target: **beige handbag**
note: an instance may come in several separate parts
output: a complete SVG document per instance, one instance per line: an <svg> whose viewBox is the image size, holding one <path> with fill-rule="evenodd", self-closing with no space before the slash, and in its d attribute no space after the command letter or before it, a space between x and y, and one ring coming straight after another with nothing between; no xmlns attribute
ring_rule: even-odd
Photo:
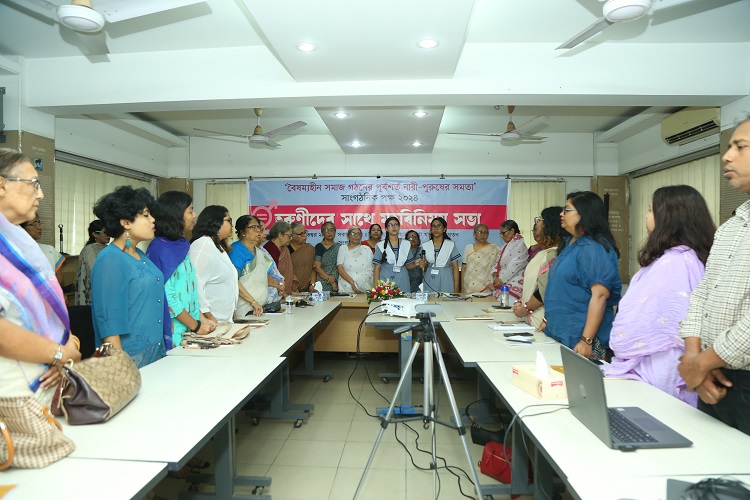
<svg viewBox="0 0 750 500"><path fill-rule="evenodd" d="M63 458L71 453L75 448L74 443L62 433L60 425L50 413L48 409L40 404L33 396L0 398L0 432L4 438L0 442L0 471L12 466L20 468L42 468Z"/></svg>
<svg viewBox="0 0 750 500"><path fill-rule="evenodd" d="M60 406L69 424L75 425L105 422L114 416L135 398L141 386L141 375L135 363L125 351L111 344L106 343L99 347L93 356L77 363L69 361L62 367L62 379L56 404Z"/></svg>

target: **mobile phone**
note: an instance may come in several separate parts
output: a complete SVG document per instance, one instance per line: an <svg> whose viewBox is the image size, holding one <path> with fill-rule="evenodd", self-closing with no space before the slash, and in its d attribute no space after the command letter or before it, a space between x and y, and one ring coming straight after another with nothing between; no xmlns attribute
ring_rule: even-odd
<svg viewBox="0 0 750 500"><path fill-rule="evenodd" d="M426 254L425 250L422 250L421 253L421 258L422 260L426 260Z"/></svg>
<svg viewBox="0 0 750 500"><path fill-rule="evenodd" d="M517 333L512 332L508 332L503 334L504 337L520 336L523 337L533 337L533 333L527 332L515 332Z"/></svg>

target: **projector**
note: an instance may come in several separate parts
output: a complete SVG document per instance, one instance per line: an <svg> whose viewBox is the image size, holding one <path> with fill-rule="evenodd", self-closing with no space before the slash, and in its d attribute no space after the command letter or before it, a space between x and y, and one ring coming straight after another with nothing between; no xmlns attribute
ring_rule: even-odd
<svg viewBox="0 0 750 500"><path fill-rule="evenodd" d="M390 316L396 316L409 318L416 317L417 312L415 308L417 305L426 303L424 301L408 298L396 298L382 301L383 311Z"/></svg>

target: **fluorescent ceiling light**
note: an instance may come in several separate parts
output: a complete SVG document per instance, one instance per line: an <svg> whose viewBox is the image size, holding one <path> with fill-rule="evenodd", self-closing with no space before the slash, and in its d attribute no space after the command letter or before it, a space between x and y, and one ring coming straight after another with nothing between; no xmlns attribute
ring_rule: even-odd
<svg viewBox="0 0 750 500"><path fill-rule="evenodd" d="M334 117L341 119L345 118L349 116L349 114L344 112L338 112L333 114Z"/></svg>
<svg viewBox="0 0 750 500"><path fill-rule="evenodd" d="M297 48L301 51L305 52L309 52L313 51L317 49L317 45L313 43L308 42L304 42L297 45Z"/></svg>
<svg viewBox="0 0 750 500"><path fill-rule="evenodd" d="M416 141L411 144L411 145L415 147L419 147L423 144L421 142L417 141Z"/></svg>
<svg viewBox="0 0 750 500"><path fill-rule="evenodd" d="M350 143L350 146L356 148L358 148L362 146L363 144L357 141L353 141L355 142Z"/></svg>
<svg viewBox="0 0 750 500"><path fill-rule="evenodd" d="M427 49L435 48L440 43L436 40L430 39L424 39L419 41L418 40L417 44L420 48Z"/></svg>
<svg viewBox="0 0 750 500"><path fill-rule="evenodd" d="M428 115L428 113L423 111L418 111L413 113L414 116L420 118L424 117Z"/></svg>

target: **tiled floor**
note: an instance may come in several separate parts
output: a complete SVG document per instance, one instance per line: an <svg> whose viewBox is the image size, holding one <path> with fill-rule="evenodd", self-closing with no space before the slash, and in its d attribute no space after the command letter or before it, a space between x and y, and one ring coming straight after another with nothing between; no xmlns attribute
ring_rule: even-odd
<svg viewBox="0 0 750 500"><path fill-rule="evenodd" d="M396 388L396 379L386 384L377 377L379 371L394 371L397 361L394 356L376 355L363 357L353 375L356 361L341 354L316 356L316 368L334 370L334 377L326 384L319 379L297 378L291 383L291 401L297 403L314 402L315 409L310 418L299 428L294 428L292 421L261 420L257 426L241 413L237 417L237 469L239 474L271 476L273 484L263 491L275 500L323 500L352 499L380 430L379 420L369 416L353 399L352 393L372 415L377 407L386 407ZM420 470L414 466L406 450L410 452L417 466L429 468L430 454L418 451L431 449L430 431L423 428L422 422L411 422L409 431L404 424L391 424L385 431L360 495L361 499L381 499L397 500L434 498L434 489L439 488L439 498L446 500L465 498L460 492L458 478L443 468L439 472L439 485L431 472ZM457 432L446 427L437 426L436 438L437 454L443 457L461 479L460 487L467 496L474 497L473 486L459 468L469 472L466 455ZM451 379L459 411L476 398L475 381ZM165 498L174 498L188 487L184 481L167 478L154 491ZM443 386L438 392L438 417L442 420L450 420L452 412ZM481 459L482 447L471 443L467 435L472 460L475 465ZM423 384L415 380L413 404L421 404ZM210 445L198 455L211 460ZM481 483L492 483L493 479L480 474ZM252 490L239 487L238 491L248 493ZM364 369L365 365L370 374L369 381Z"/></svg>

